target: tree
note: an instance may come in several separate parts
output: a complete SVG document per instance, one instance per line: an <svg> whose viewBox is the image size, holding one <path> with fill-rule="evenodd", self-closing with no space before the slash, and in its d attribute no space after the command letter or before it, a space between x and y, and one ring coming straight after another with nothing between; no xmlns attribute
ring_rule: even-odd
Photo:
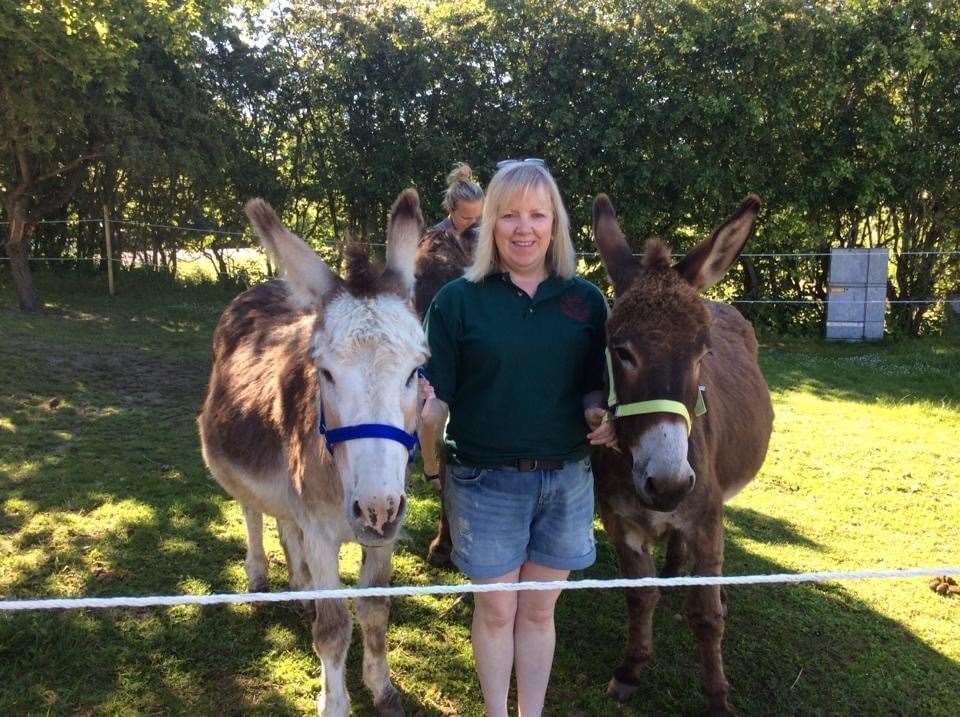
<svg viewBox="0 0 960 717"><path fill-rule="evenodd" d="M138 46L155 38L173 52L184 52L196 41L194 34L221 16L224 10L212 0L195 0L173 6L137 3L132 0L86 1L54 4L35 0L0 6L0 95L4 104L0 124L0 149L11 161L0 166L0 195L9 223L6 251L10 259L19 307L26 312L40 308L28 266L29 240L38 221L64 206L73 196L87 175L91 161L118 156L117 127L124 126L121 97L131 72L138 68Z"/></svg>

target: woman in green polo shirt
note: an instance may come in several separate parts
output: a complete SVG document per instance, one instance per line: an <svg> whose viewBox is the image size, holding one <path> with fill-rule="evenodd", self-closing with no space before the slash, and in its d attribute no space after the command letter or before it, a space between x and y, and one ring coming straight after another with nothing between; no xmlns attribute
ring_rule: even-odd
<svg viewBox="0 0 960 717"><path fill-rule="evenodd" d="M585 568L595 561L593 533L593 482L589 460L589 445L614 443L613 422L603 422L602 392L606 303L599 289L575 275L576 256L569 232L569 222L556 183L541 160L502 162L488 187L474 258L464 277L447 284L436 296L425 318L432 356L425 370L441 412L450 411L445 443L451 462L445 500L452 530L454 563L474 582L553 581L565 579L571 570ZM515 665L519 711L525 717L542 712L555 646L554 610L559 591L477 593L472 628L474 654L488 715L506 715L510 677Z"/></svg>

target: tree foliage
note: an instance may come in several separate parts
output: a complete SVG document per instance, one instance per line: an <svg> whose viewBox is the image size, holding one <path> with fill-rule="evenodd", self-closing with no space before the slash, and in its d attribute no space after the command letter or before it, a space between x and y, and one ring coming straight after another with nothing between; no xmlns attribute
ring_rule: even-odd
<svg viewBox="0 0 960 717"><path fill-rule="evenodd" d="M661 235L684 251L749 190L761 194L767 209L751 251L825 254L831 247L888 246L894 259L888 297L917 300L960 290L960 8L955 0L810 2L806 0L682 0L574 2L570 0L502 0L354 2L294 0L261 13L255 2L226 14L214 2L150 3L28 2L0 11L0 86L5 98L0 125L0 183L6 216L26 234L8 238L7 253L22 252L33 228L34 253L46 256L98 256L102 250L96 225L36 225L40 218L78 219L98 215L103 203L124 218L164 224L241 229L239 206L251 194L269 197L300 232L326 247L332 260L343 236L377 242L391 197L410 183L420 188L428 215L439 217L443 176L454 161L468 160L486 180L499 158L545 157L561 183L581 250L589 252L589 205L597 191L610 193L638 250L648 235ZM733 280L719 289L725 298L825 298L827 257L745 258ZM236 240L156 229L120 237L159 266L174 272L177 248L203 249L218 255ZM744 305L756 320L780 330L816 331L822 321L822 309ZM895 305L895 329L913 334L929 329L938 315L936 305ZM598 263L587 257L585 271L600 279Z"/></svg>

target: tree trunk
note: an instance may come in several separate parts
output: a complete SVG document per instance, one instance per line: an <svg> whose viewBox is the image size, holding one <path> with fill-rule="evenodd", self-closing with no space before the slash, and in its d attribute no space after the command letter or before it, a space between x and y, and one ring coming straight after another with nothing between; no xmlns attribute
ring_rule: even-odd
<svg viewBox="0 0 960 717"><path fill-rule="evenodd" d="M10 220L8 238L6 245L6 251L9 258L14 286L20 310L29 313L39 312L40 306L32 280L28 260L29 239L35 225L25 220L15 210L9 212Z"/></svg>
<svg viewBox="0 0 960 717"><path fill-rule="evenodd" d="M751 257L746 257L741 255L740 259L743 269L742 294L741 299L747 299L754 300L758 298L760 289L760 279L754 262Z"/></svg>

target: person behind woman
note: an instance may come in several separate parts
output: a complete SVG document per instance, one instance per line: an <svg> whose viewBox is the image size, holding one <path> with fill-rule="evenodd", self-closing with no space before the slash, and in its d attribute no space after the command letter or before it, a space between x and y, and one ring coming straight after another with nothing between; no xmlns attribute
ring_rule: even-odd
<svg viewBox="0 0 960 717"><path fill-rule="evenodd" d="M447 217L426 231L419 242L416 266L415 307L419 315L423 315L438 290L450 280L460 277L465 269L472 261L476 238L476 226L479 222L483 206L484 196L483 189L475 179L471 167L465 163L457 163L447 177L447 188L444 193L442 207L447 213Z"/></svg>
<svg viewBox="0 0 960 717"><path fill-rule="evenodd" d="M483 206L484 194L483 190L474 177L471 167L465 163L457 163L447 177L447 187L441 205L448 215L446 218L428 231L444 231L451 234L459 241L461 246L469 249L472 257L472 243L475 239L475 229L480 220ZM465 241L472 242L466 245Z"/></svg>
<svg viewBox="0 0 960 717"><path fill-rule="evenodd" d="M417 313L422 318L438 290L450 281L460 277L472 261L476 238L476 228L482 212L484 193L468 164L458 163L448 175L442 205L447 212L446 218L425 232L418 245L415 269L416 280L414 302ZM445 463L442 448L439 444L447 418L446 412L435 402L430 402L421 415L421 445L424 478L443 494ZM446 511L442 509L436 536L430 543L427 559L433 565L446 566L450 563L451 541ZM421 390L424 397L431 396L429 386L421 381Z"/></svg>
<svg viewBox="0 0 960 717"><path fill-rule="evenodd" d="M445 500L453 532L453 562L474 582L555 581L594 563L593 482L588 455L590 444L614 444L613 422L603 421L602 392L606 303L598 288L574 275L576 259L567 216L555 181L541 161L504 162L489 184L473 262L463 277L441 288L427 312L426 323L431 355L425 372L435 395L427 400L451 412L446 438L450 461ZM510 675L515 668L519 714L525 717L542 713L555 647L554 607L561 591L476 593L472 629L474 655L488 716L506 715Z"/></svg>

